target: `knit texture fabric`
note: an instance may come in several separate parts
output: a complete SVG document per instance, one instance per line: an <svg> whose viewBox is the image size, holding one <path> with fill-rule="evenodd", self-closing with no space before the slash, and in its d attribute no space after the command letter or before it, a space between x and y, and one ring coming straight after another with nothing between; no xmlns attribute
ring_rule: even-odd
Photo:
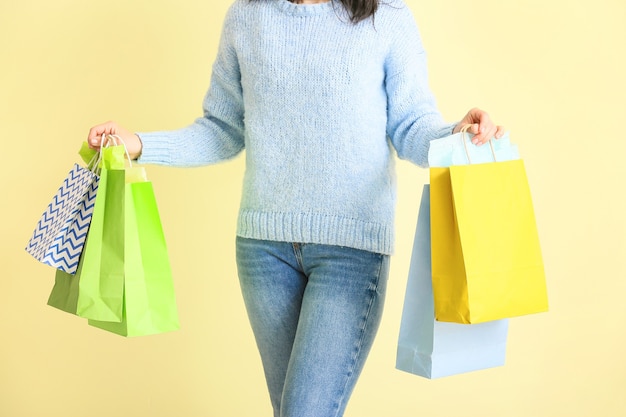
<svg viewBox="0 0 626 417"><path fill-rule="evenodd" d="M452 134L453 125L443 121L428 85L426 60L418 29L409 8L400 0L385 0L374 17L353 25L340 2L334 1L316 4L293 4L286 0L237 0L230 8L225 19L217 57L214 63L210 87L203 102L204 115L189 126L175 131L140 133L144 149L138 162L184 167L207 165L232 158L245 149L246 165L237 231L238 236L258 239L346 246L386 254L393 253L396 191L394 148L399 157L426 167L429 141Z"/></svg>

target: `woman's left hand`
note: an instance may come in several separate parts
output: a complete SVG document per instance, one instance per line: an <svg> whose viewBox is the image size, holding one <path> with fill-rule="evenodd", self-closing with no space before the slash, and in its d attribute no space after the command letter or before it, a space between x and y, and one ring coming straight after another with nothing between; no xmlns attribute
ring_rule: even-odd
<svg viewBox="0 0 626 417"><path fill-rule="evenodd" d="M499 139L504 135L505 131L504 127L495 125L491 120L488 114L484 111L477 108L472 108L466 115L454 128L453 133L458 133L462 127L469 124L470 126L467 132L474 134L472 141L475 145L481 145L487 142L493 138Z"/></svg>

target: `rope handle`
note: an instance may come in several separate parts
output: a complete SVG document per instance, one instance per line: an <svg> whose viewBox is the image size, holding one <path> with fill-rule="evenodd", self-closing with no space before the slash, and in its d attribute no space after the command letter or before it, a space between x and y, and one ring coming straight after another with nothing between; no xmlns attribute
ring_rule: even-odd
<svg viewBox="0 0 626 417"><path fill-rule="evenodd" d="M114 134L110 134L106 135L104 133L101 137L100 146L100 150L98 154L98 159L96 162L96 166L99 162L102 157L102 149L111 146L123 146L127 158L129 162L129 167L133 168L132 161L124 140L119 136Z"/></svg>
<svg viewBox="0 0 626 417"><path fill-rule="evenodd" d="M87 167L91 172L95 174L98 173L98 165L101 158L100 153L101 152L95 152L90 161L87 163Z"/></svg>
<svg viewBox="0 0 626 417"><path fill-rule="evenodd" d="M461 139L463 143L468 161L469 164L472 164L467 143L466 136L467 132L471 126L471 124L467 124L462 127L460 131L461 133ZM489 144L493 158L494 162L497 162L495 151L493 145L492 140L489 140Z"/></svg>

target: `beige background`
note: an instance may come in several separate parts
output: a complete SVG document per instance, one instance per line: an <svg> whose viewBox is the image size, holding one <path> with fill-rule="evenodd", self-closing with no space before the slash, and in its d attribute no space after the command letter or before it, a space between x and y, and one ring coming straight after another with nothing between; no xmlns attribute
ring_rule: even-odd
<svg viewBox="0 0 626 417"><path fill-rule="evenodd" d="M111 118L134 130L170 129L186 125L199 114L228 0L0 0L0 137L3 141L1 243L3 273L0 279L0 417L61 417L270 416L270 411L260 365L239 292L234 263L234 232L244 158L216 166L186 170L150 167L170 251L183 329L176 333L128 340L90 327L81 320L46 306L54 270L35 261L22 250L37 220L77 156L77 151L90 126ZM445 117L453 122L474 105L487 109L498 123L507 125L525 160L535 205L549 287L551 312L511 320L506 366L432 381L395 370L395 351L414 228L422 184L428 180L427 172L405 162L399 162L398 250L393 260L386 311L377 342L347 412L347 417L470 416L493 417L626 416L626 360L624 356L626 309L626 230L624 188L626 149L623 127L626 110L626 3L622 0L522 1L484 0L408 1L420 26L429 55L431 83Z"/></svg>

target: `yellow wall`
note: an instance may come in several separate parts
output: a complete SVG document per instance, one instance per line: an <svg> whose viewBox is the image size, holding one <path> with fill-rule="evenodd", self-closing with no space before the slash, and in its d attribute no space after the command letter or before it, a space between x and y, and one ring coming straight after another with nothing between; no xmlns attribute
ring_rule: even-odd
<svg viewBox="0 0 626 417"><path fill-rule="evenodd" d="M125 339L90 327L80 320L45 305L54 277L53 270L32 260L23 249L37 220L70 167L90 126L111 118L136 131L183 127L199 114L228 0L0 0L0 137L3 143L1 241L3 273L0 282L0 417L73 417L270 416L262 372L239 292L234 264L233 241L244 158L218 166L186 170L150 167L169 246L183 330L154 337ZM394 370L395 351L418 202L427 171L399 162L398 250L393 260L386 314L376 343L346 416L614 417L626 415L626 220L625 185L626 135L622 128L626 114L626 4L623 0L523 1L482 0L408 1L418 19L429 55L432 85L446 119L455 120L473 105L486 108L498 122L508 127L525 160L535 205L549 285L551 312L512 320L505 367L431 381Z"/></svg>

